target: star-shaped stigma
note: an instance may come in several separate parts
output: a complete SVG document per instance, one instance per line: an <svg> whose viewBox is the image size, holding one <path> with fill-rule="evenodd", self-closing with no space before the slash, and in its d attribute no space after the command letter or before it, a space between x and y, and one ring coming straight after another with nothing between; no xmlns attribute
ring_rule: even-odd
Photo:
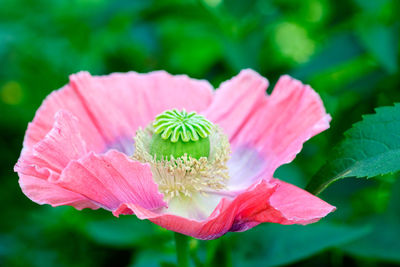
<svg viewBox="0 0 400 267"><path fill-rule="evenodd" d="M171 142L176 143L180 137L182 141L187 142L191 140L194 141L198 141L200 137L203 138L207 138L210 134L212 130L213 124L205 118L205 117L194 112L187 113L185 110L180 111L173 109L174 110L169 110L157 116L153 124L154 132L161 135L161 138L165 140L170 139Z"/></svg>

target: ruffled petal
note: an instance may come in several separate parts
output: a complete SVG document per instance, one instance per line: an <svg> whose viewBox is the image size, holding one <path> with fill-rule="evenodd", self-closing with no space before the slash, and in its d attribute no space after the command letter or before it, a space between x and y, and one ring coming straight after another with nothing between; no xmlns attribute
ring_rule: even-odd
<svg viewBox="0 0 400 267"><path fill-rule="evenodd" d="M208 82L191 79L183 75L174 76L162 71L145 74L132 73L93 77L86 72L81 72L75 75L71 75L69 84L49 95L38 110L33 121L29 124L24 141L24 147L14 170L19 173L21 185L30 184L22 189L33 200L43 204L44 195L40 197L36 189L42 187L43 193L56 196L58 191L69 191L65 188L60 188L61 184L53 184L59 179L62 172L70 162L85 157L89 152L102 153L113 148L126 154L133 154L133 137L137 128L148 124L158 113L170 108L175 108L198 111L204 109L212 99L212 88ZM72 192L70 197L86 199L87 207L96 206L83 194ZM38 187L33 187L33 181L38 181ZM64 200L56 203L69 203ZM75 199L71 199L71 203L75 203Z"/></svg>
<svg viewBox="0 0 400 267"><path fill-rule="evenodd" d="M224 130L229 136L233 152L233 156L230 164L235 171L231 171L231 186L236 187L242 186L244 188L261 178L270 179L277 167L293 160L302 147L303 143L313 136L329 128L330 117L326 112L319 95L309 86L286 75L281 77L269 97L265 92L268 82L252 70L244 70L231 80L221 85L221 91L217 93L214 101L205 113L216 123L222 126ZM248 177L243 177L243 171L233 166L246 165L239 162L246 160L257 165ZM247 157L241 157L244 153ZM259 168L260 164L264 167Z"/></svg>
<svg viewBox="0 0 400 267"><path fill-rule="evenodd" d="M236 77L222 84L213 101L212 87L206 82L193 80L185 76L173 76L163 72L144 74L133 73L94 77L84 72L71 76L69 85L49 96L38 111L26 134L23 151L15 169L19 173L21 188L28 197L41 204L62 205L72 205L79 209L87 207L92 208L102 207L112 211L114 215L135 214L141 219L148 219L165 228L201 239L214 239L230 231L244 231L262 222L273 222L285 224L299 223L304 224L314 222L335 209L333 207L314 196L296 187L272 178L272 173L279 165L291 161L299 151L306 140L328 127L330 118L326 113L319 97L312 89L287 76L281 78L271 96L265 94L268 82L254 71L244 70ZM200 197L194 200L198 204L195 213L179 204L168 208L153 179L149 165L133 161L127 156L133 152L133 136L137 128L146 125L159 113L174 108L202 112L211 120L222 126L229 136L234 152L230 168L234 183L240 184L239 190L219 196L209 203ZM217 205L212 214L208 205ZM194 219L184 218L188 213ZM254 171L242 171L250 168Z"/></svg>
<svg viewBox="0 0 400 267"><path fill-rule="evenodd" d="M238 75L227 81L223 82L217 90L214 98L210 106L204 112L205 117L214 122L223 128L225 133L227 134L231 142L233 141L235 136L248 119L254 114L257 109L267 101L266 90L269 84L267 80L251 69L247 69L241 71Z"/></svg>
<svg viewBox="0 0 400 267"><path fill-rule="evenodd" d="M45 137L45 138L33 146L32 152L32 156L39 158L44 161L55 170L62 170L71 160L78 159L88 153L85 140L82 137L78 124L79 122L77 118L67 111L62 110L56 113L54 126L51 130Z"/></svg>
<svg viewBox="0 0 400 267"><path fill-rule="evenodd" d="M99 207L80 194L71 191L63 188L55 184L51 183L46 180L32 176L23 174L19 174L20 177L19 182L21 188L25 195L26 195L31 199L39 204L49 204L54 207L64 205L69 205L74 207L79 210L86 208L97 209Z"/></svg>
<svg viewBox="0 0 400 267"><path fill-rule="evenodd" d="M56 115L59 111L63 110L68 112L78 119L79 117L79 123L78 127L81 134L82 139L85 140L88 150L102 151L105 147L105 143L103 138L98 131L92 120L71 86L67 85L62 88L52 93L45 99L40 107L37 111L33 120L28 126L24 140L24 150L31 150L33 146L45 138L45 137L53 127L56 120Z"/></svg>
<svg viewBox="0 0 400 267"><path fill-rule="evenodd" d="M325 216L335 208L316 197L294 186L288 187L287 184L278 182L272 183L263 180L253 186L233 199L227 198L223 198L209 217L204 220L193 220L183 217L171 214L167 211L163 212L158 212L150 211L132 203L126 203L121 205L118 209L114 211L114 215L118 216L121 212L134 214L141 219L147 219L167 229L200 239L214 239L219 237L230 231L245 231L263 222L270 222L288 224L293 224L297 223L304 224L314 222ZM282 196L286 193L295 194L287 197L296 202L290 206L288 201L282 200Z"/></svg>
<svg viewBox="0 0 400 267"><path fill-rule="evenodd" d="M110 148L115 148L127 154L132 154L133 150L133 145L132 138L139 127L144 127L153 120L155 116L164 111L171 108L184 109L191 111L199 111L205 109L210 103L212 96L212 87L205 81L200 81L191 79L184 75L176 76L171 75L163 71L160 71L147 74L140 74L133 72L125 74L117 73L106 76L96 76L92 77L89 73L83 72L70 76L70 84L81 102L85 107L92 120Z"/></svg>
<svg viewBox="0 0 400 267"><path fill-rule="evenodd" d="M152 210L164 207L166 205L163 200L163 195L158 192L158 186L153 182L151 171L148 165L133 161L124 154L114 150L110 150L106 154L100 155L92 153L83 158L70 162L58 179L52 182L73 192L83 195L98 205L109 210L114 210L123 203L133 203L147 209Z"/></svg>
<svg viewBox="0 0 400 267"><path fill-rule="evenodd" d="M272 179L270 182L276 186L276 190L269 200L271 207L280 212L281 216L272 218L263 212L254 217L254 221L263 222L267 221L282 224L306 224L313 223L324 217L331 212L333 212L336 208L317 197L302 189L277 179Z"/></svg>
<svg viewBox="0 0 400 267"><path fill-rule="evenodd" d="M52 127L55 114L60 110L67 110L79 119L79 127L83 138L87 143L89 151L101 152L109 148L115 148L128 154L133 152L132 138L138 127L147 125L157 114L172 108L185 109L189 111L202 111L209 105L213 96L213 88L207 81L191 79L184 75L173 76L163 71L158 71L145 74L139 74L134 72L124 73L116 73L105 76L92 76L86 72L82 72L70 76L70 83L59 90L49 95L38 110L33 121L29 126L24 141L24 147L30 148L45 137Z"/></svg>
<svg viewBox="0 0 400 267"><path fill-rule="evenodd" d="M61 172L71 160L75 160L87 154L88 150L85 141L84 141L78 128L78 119L69 112L65 111L60 111L56 114L55 122L52 128L43 139L31 147L24 149L14 169L20 176L19 182L24 193L34 201L42 204L47 203L54 206L63 205L71 205L79 209L86 207L93 208L97 207L91 201L82 195L70 191L57 185L51 183L51 180L57 180Z"/></svg>
<svg viewBox="0 0 400 267"><path fill-rule="evenodd" d="M20 175L20 182L26 195L36 202L45 203L43 199L49 199L49 204L56 205L62 205L62 203L79 204L78 208L84 207L83 201L86 200L86 207L93 207L100 206L111 210L119 206L121 202L127 202L137 203L147 208L152 209L160 206L162 202L162 195L158 193L157 187L152 178L151 172L149 167L129 159L125 154L112 150L103 155L97 155L87 150L86 144L80 134L78 126L79 120L67 111L59 111L56 115L56 120L52 129L44 138L30 149L23 152L15 168ZM60 199L52 199L61 191ZM39 183L35 187L34 182ZM71 199L67 200L69 195Z"/></svg>
<svg viewBox="0 0 400 267"><path fill-rule="evenodd" d="M223 235L232 228L234 228L236 223L240 223L242 219L247 220L245 216L248 216L249 210L256 208L259 204L261 200L268 200L275 189L271 186L264 184L262 189L259 185L253 190L248 191L237 197L232 201L226 198L222 199L212 214L205 220L198 221L167 213L157 212L150 211L132 203L126 203L121 205L114 213L117 217L122 211L126 213L129 210L131 214L135 214L140 219L148 219L154 223L159 225L164 228L200 239L208 240L217 238Z"/></svg>
<svg viewBox="0 0 400 267"><path fill-rule="evenodd" d="M317 93L309 85L304 85L299 81L285 75L280 78L268 100L262 108L258 109L242 128L236 138L235 143L259 149L261 153L265 156L269 166L269 170L268 174L272 175L276 168L283 164L291 162L300 151L302 149L303 143L315 135L329 128L329 124L331 117L326 112L321 99Z"/></svg>

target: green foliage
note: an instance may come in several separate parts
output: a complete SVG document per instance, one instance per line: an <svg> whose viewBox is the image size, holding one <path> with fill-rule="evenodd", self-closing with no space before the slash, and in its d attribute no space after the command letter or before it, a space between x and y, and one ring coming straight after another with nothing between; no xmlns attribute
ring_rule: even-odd
<svg viewBox="0 0 400 267"><path fill-rule="evenodd" d="M365 46L377 60L389 73L395 73L398 67L397 63L398 53L398 45L399 37L398 32L399 30L397 24L390 27L382 25L367 25L363 24L359 28L360 37L362 41Z"/></svg>
<svg viewBox="0 0 400 267"><path fill-rule="evenodd" d="M372 216L371 221L372 231L366 235L359 239L342 246L343 251L352 255L362 257L378 260L383 260L400 263L400 242L396 237L400 236L400 190L400 179L393 185L393 190L387 211L383 213Z"/></svg>
<svg viewBox="0 0 400 267"><path fill-rule="evenodd" d="M261 226L247 232L238 237L237 247L238 255L235 266L277 266L289 264L306 258L336 246L340 246L364 236L370 231L368 226L358 227L360 226L349 226L326 223L319 223L314 225L304 226L295 225L289 226L274 224Z"/></svg>
<svg viewBox="0 0 400 267"><path fill-rule="evenodd" d="M400 257L399 253L400 249L400 245L399 241L394 238L400 236L400 228L399 230L400 220L385 216L377 216L370 221L373 221L373 229L370 234L366 235L363 237L340 248L346 253L357 256L362 257L388 261L395 262L400 262Z"/></svg>
<svg viewBox="0 0 400 267"><path fill-rule="evenodd" d="M174 266L176 262L172 233L132 216L114 217L107 211L78 211L72 208L39 206L24 196L17 183L17 175L11 170L20 154L24 131L45 96L68 82L68 75L85 69L94 75L128 71L145 72L162 69L174 74L183 73L195 78L208 79L215 87L247 67L254 68L274 84L282 74L288 73L310 85L320 94L328 111L333 117L330 129L307 142L301 152L293 162L278 169L274 176L302 187L331 156L332 146L341 140L344 132L360 119L362 114L371 114L376 107L387 106L400 102L399 43L399 19L400 2L396 0L373 1L367 0L336 1L332 0L250 0L64 0L1 0L0 9L0 200L2 207L0 225L0 266L161 266ZM360 266L382 266L388 261L399 264L399 208L398 173L367 180L347 178L327 188L320 197L338 208L334 213L315 225L297 226L261 225L245 233L233 233L212 242L190 240L191 259L194 266L222 266L223 262L247 265L298 265L339 266L348 264ZM365 172L365 159L362 164L352 168L352 175L368 175L395 170L385 163ZM386 129L378 131L375 125L367 127L368 133L392 146L397 137L390 138ZM356 146L372 151L385 150L384 146L373 142L363 141ZM349 147L340 153L350 153L354 158L361 159L362 153L352 154ZM325 184L339 172L335 172L333 176L324 176L318 180ZM398 106L378 110L378 114L388 109L398 111ZM373 121L376 115L370 115L365 119ZM395 117L391 112L383 121Z"/></svg>
<svg viewBox="0 0 400 267"><path fill-rule="evenodd" d="M162 240L163 236L161 232L156 231L155 226L148 221L143 221L138 219L134 216L123 216L120 218L115 218L103 220L97 220L88 222L84 228L84 233L92 240L99 244L115 247L129 248L135 246L144 246L147 240L150 238L154 240Z"/></svg>
<svg viewBox="0 0 400 267"><path fill-rule="evenodd" d="M328 161L311 180L306 189L314 194L318 194L330 184L336 180L348 177L372 177L398 171L400 167L399 161L400 157L400 104L395 104L395 107L383 107L376 109L376 114L364 116L362 121L355 124L350 130L346 132L344 141L334 148L331 156Z"/></svg>

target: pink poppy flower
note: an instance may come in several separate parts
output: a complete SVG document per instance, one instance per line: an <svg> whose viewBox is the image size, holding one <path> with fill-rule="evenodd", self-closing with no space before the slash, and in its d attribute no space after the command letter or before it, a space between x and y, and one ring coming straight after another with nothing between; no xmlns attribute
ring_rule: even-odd
<svg viewBox="0 0 400 267"><path fill-rule="evenodd" d="M200 239L212 239L220 237L229 231L244 231L264 222L287 224L306 224L316 222L336 208L295 186L273 178L274 171L281 165L293 160L305 141L329 127L330 117L326 112L319 96L308 86L288 76L281 76L271 95L266 94L268 81L252 70L243 70L235 77L225 82L215 91L207 81L191 79L184 75L173 76L163 71L141 74L133 72L112 74L105 76L92 76L86 72L71 75L69 84L49 95L38 110L26 133L21 155L15 167L22 190L30 199L40 204L49 204L53 206L70 205L78 209L89 208L93 209L102 208L109 210L116 216L123 214L134 214L141 219L147 219L167 229Z"/></svg>

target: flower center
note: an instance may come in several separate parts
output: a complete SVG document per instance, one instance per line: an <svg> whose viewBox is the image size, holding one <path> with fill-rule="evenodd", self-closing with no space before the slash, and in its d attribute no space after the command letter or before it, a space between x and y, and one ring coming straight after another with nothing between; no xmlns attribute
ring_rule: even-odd
<svg viewBox="0 0 400 267"><path fill-rule="evenodd" d="M209 136L214 125L202 116L195 113L196 112L187 113L185 110L179 111L175 109L173 110L169 110L157 116L154 122L153 121L154 132L150 146L150 154L154 156L159 160L164 158L169 159L171 155L175 158L182 157L185 153L189 156L198 159L209 156L210 146Z"/></svg>
<svg viewBox="0 0 400 267"><path fill-rule="evenodd" d="M157 116L153 123L149 124L145 129L139 129L136 134L135 139L135 153L132 158L141 162L150 164L154 180L158 185L166 200L176 197L190 196L195 193L204 193L225 188L227 182L229 178L228 174L227 163L230 153L230 146L227 136L223 134L221 128L213 124L204 117L193 112L188 113L184 110L180 111L176 110L168 110Z"/></svg>

